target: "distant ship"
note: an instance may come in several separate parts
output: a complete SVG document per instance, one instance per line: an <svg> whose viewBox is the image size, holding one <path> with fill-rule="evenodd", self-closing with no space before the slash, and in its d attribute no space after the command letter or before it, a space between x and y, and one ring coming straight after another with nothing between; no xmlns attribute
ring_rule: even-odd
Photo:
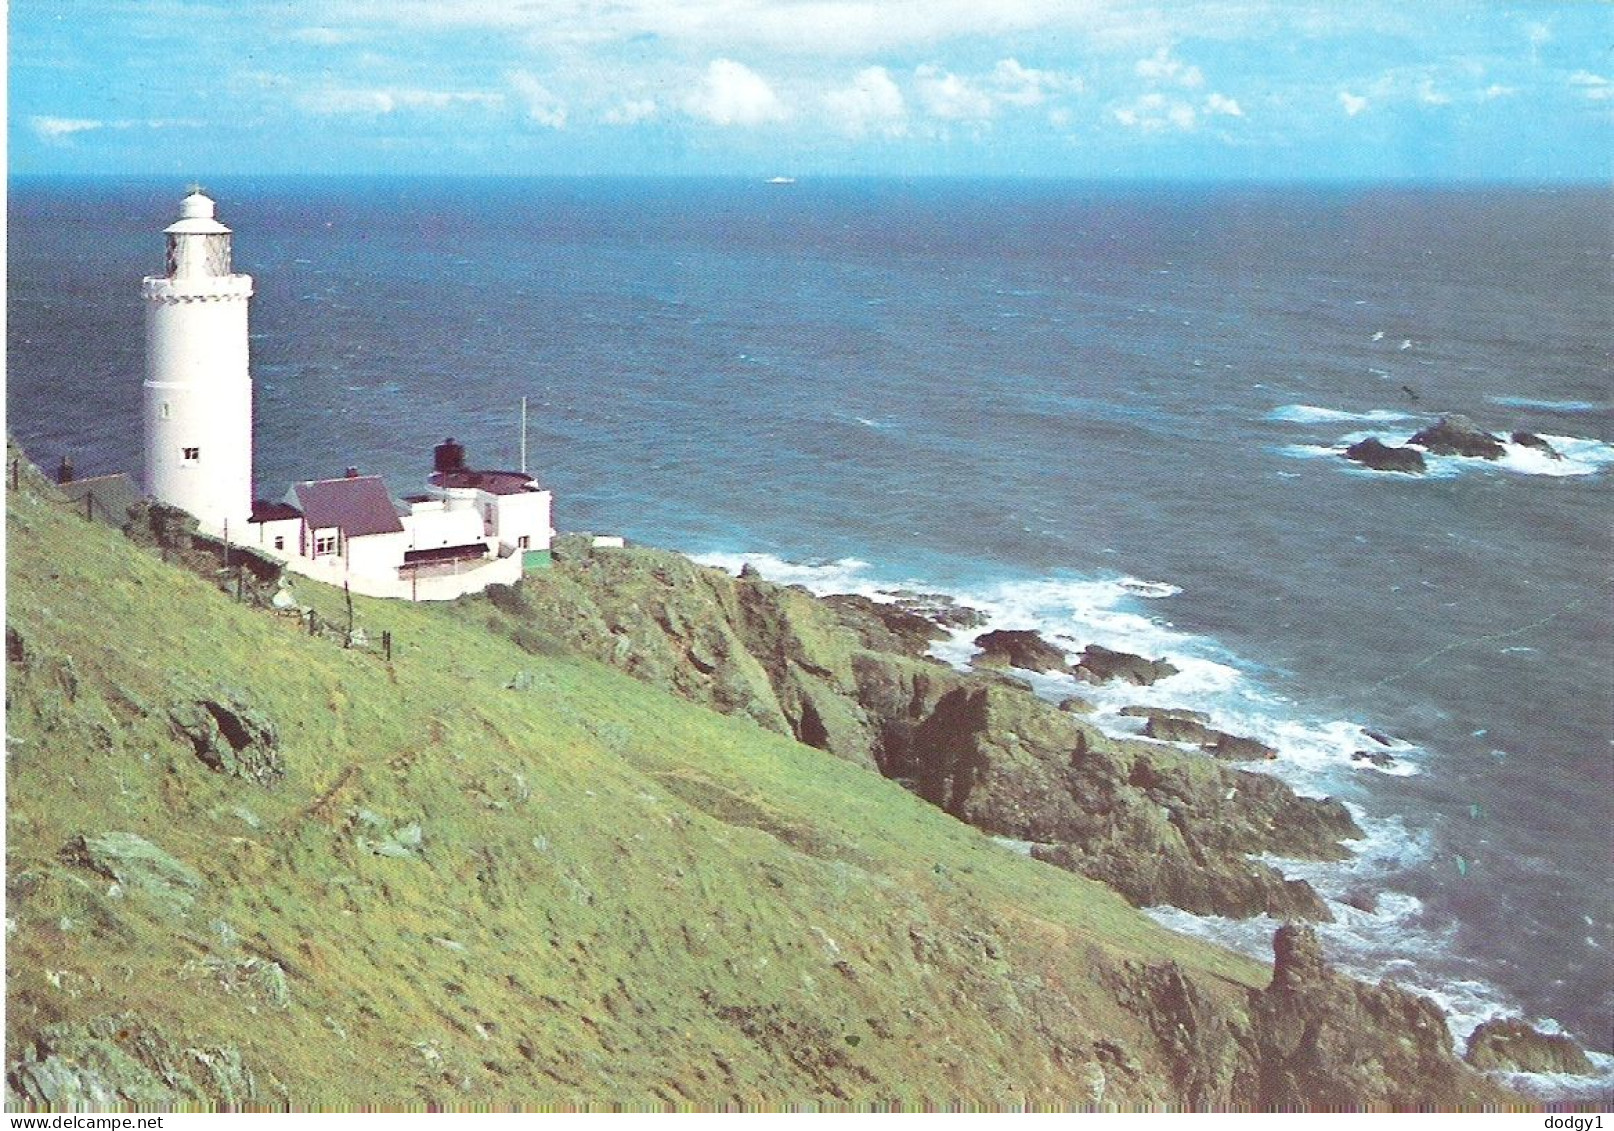
<svg viewBox="0 0 1614 1131"><path fill-rule="evenodd" d="M796 183L794 177L776 176L769 179L766 183L772 185L787 185Z"/></svg>

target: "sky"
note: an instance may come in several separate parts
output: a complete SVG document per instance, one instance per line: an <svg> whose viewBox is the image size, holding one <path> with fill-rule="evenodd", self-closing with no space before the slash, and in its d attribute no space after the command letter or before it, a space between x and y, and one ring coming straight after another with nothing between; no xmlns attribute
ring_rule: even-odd
<svg viewBox="0 0 1614 1131"><path fill-rule="evenodd" d="M202 176L213 174L627 174L1060 176L1087 179L1608 181L1614 157L1614 3L1493 3L1486 0L273 0L11 0L9 12L8 164L11 172Z"/></svg>

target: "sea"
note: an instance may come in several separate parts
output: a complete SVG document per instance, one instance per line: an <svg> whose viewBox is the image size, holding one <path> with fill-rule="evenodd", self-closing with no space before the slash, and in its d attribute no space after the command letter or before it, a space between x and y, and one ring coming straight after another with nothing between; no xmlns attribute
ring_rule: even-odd
<svg viewBox="0 0 1614 1131"><path fill-rule="evenodd" d="M985 612L992 627L1036 629L1074 654L1091 642L1170 659L1182 672L1149 688L1092 688L1039 676L1040 692L1092 698L1098 723L1120 735L1137 728L1119 709L1137 703L1190 708L1282 752L1264 767L1302 792L1344 800L1366 833L1345 864L1272 861L1333 901L1323 944L1343 970L1424 991L1448 1011L1457 1050L1480 1020L1510 1015L1571 1034L1593 1052L1599 1077L1513 1079L1542 1096L1608 1095L1614 1084L1614 620L1611 616L1614 338L1614 192L1605 186L1187 185L1022 180L445 178L217 179L206 186L235 235L235 268L255 276L251 338L258 494L278 499L294 480L340 475L349 465L386 476L396 496L418 489L436 442L455 436L476 466L517 465L522 397L528 401L528 469L555 491L559 528L622 535L823 592L942 593ZM8 201L7 428L47 470L69 454L81 475L140 469L141 276L162 270L163 234L188 186L175 180L13 178ZM1499 461L1434 456L1426 476L1369 471L1340 457L1343 445L1372 434L1394 444L1452 411L1501 436L1534 432L1557 456L1509 440ZM1168 926L1269 958L1272 920L1231 921L1154 909ZM937 645L943 659L967 664L976 628Z"/></svg>

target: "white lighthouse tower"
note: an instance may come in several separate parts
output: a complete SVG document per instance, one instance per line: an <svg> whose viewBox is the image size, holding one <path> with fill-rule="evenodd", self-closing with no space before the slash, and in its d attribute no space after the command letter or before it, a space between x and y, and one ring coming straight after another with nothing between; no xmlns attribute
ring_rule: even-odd
<svg viewBox="0 0 1614 1131"><path fill-rule="evenodd" d="M145 486L148 495L195 515L203 529L215 533L245 531L252 501L252 393L248 353L248 302L253 292L251 276L231 272L231 231L215 219L215 202L197 189L182 200L180 219L167 229L166 274L144 278L141 293L146 302L146 372L144 396Z"/></svg>

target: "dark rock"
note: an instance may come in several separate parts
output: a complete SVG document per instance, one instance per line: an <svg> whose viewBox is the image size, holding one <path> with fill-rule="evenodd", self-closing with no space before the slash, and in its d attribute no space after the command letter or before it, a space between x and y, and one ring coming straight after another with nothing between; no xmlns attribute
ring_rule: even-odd
<svg viewBox="0 0 1614 1131"><path fill-rule="evenodd" d="M1208 753L1228 761L1270 760L1276 757L1277 750L1255 740L1234 735L1210 727L1205 713L1187 710L1137 706L1128 706L1120 714L1147 718L1144 736L1163 741L1192 743Z"/></svg>
<svg viewBox="0 0 1614 1131"><path fill-rule="evenodd" d="M763 576L758 568L750 561L743 563L738 575L740 579L754 581L761 580Z"/></svg>
<svg viewBox="0 0 1614 1131"><path fill-rule="evenodd" d="M1094 704L1090 701L1078 696L1067 696L1058 702L1058 708L1066 713L1079 714L1089 714L1096 709Z"/></svg>
<svg viewBox="0 0 1614 1131"><path fill-rule="evenodd" d="M1396 760L1393 755L1380 751L1372 751L1358 750L1353 752L1351 756L1353 761L1366 762L1381 768L1388 768L1396 765Z"/></svg>
<svg viewBox="0 0 1614 1131"><path fill-rule="evenodd" d="M1538 1073L1590 1075L1596 1070L1579 1045L1567 1035L1542 1033L1516 1018L1488 1020L1474 1030L1467 1043L1465 1059L1477 1069Z"/></svg>
<svg viewBox="0 0 1614 1131"><path fill-rule="evenodd" d="M1404 1111L1493 1109L1519 1101L1460 1062L1452 1053L1443 1017L1435 1004L1388 984L1372 987L1333 974L1324 959L1311 927L1281 927L1275 939L1276 960L1273 981L1266 989L1247 991L1242 1001L1220 998L1213 981L1172 963L1127 963L1123 973L1109 977L1122 1004L1150 1028L1173 1092L1188 1111Z"/></svg>
<svg viewBox="0 0 1614 1131"><path fill-rule="evenodd" d="M1426 464L1423 455L1415 449L1408 447L1394 447L1386 445L1376 438L1370 437L1346 448L1343 454L1345 458L1362 464L1375 470L1419 474L1426 471Z"/></svg>
<svg viewBox="0 0 1614 1131"><path fill-rule="evenodd" d="M1381 732L1363 729L1363 734L1378 744L1384 746L1388 747L1393 745L1393 740L1389 737Z"/></svg>
<svg viewBox="0 0 1614 1131"><path fill-rule="evenodd" d="M1113 650L1091 643L1084 651L1074 670L1077 677L1087 682L1102 683L1115 679L1141 686L1147 686L1178 673L1179 669L1164 659L1152 660L1133 654Z"/></svg>
<svg viewBox="0 0 1614 1131"><path fill-rule="evenodd" d="M1553 459L1560 460L1564 457L1547 441L1538 435L1525 431L1514 431L1509 439L1515 444L1532 448L1541 451Z"/></svg>
<svg viewBox="0 0 1614 1131"><path fill-rule="evenodd" d="M1214 744L1209 747L1209 752L1224 760L1231 761L1252 761L1276 759L1278 752L1275 748L1250 738L1218 732L1218 737Z"/></svg>
<svg viewBox="0 0 1614 1131"><path fill-rule="evenodd" d="M1197 860L1194 846L1164 817L1157 823L1142 809L1133 809L1108 830L1109 835L1089 838L1081 843L1035 844L1031 853L1033 857L1110 885L1137 907L1170 905L1197 914L1239 918L1266 915L1276 918L1329 921L1333 918L1326 903L1306 881L1286 879L1273 867L1228 856Z"/></svg>
<svg viewBox="0 0 1614 1131"><path fill-rule="evenodd" d="M1203 724L1208 724L1210 720L1208 715L1202 712L1187 709L1158 707L1141 705L1128 705L1118 712L1121 716L1151 719L1157 716L1164 716L1189 720Z"/></svg>
<svg viewBox="0 0 1614 1131"><path fill-rule="evenodd" d="M1420 446L1435 455L1454 455L1495 460L1505 454L1505 448L1496 437L1482 430L1468 416L1452 414L1443 417L1438 423L1415 434L1407 443Z"/></svg>
<svg viewBox="0 0 1614 1131"><path fill-rule="evenodd" d="M6 629L6 643L7 659L9 663L17 665L26 665L28 655L25 641L15 627L8 625Z"/></svg>
<svg viewBox="0 0 1614 1131"><path fill-rule="evenodd" d="M948 594L918 593L906 590L900 590L890 593L896 605L949 630L962 630L980 627L986 624L989 618L982 611L960 604Z"/></svg>
<svg viewBox="0 0 1614 1131"><path fill-rule="evenodd" d="M1358 910L1371 914L1376 913L1377 907L1377 895L1372 891L1365 889L1353 889L1344 896L1342 902Z"/></svg>
<svg viewBox="0 0 1614 1131"><path fill-rule="evenodd" d="M1149 712L1143 734L1148 737L1163 741L1191 743L1203 747L1214 745L1221 733L1205 724L1205 716L1199 713L1164 709L1158 709Z"/></svg>
<svg viewBox="0 0 1614 1131"><path fill-rule="evenodd" d="M1465 1066L1452 1052L1444 1016L1433 1002L1386 982L1374 987L1336 975L1329 967L1311 927L1289 925L1279 929L1274 938L1275 964L1271 985L1253 995L1249 1015L1252 1047L1259 1070L1259 1094L1238 1100L1261 1110L1425 1110L1496 1103L1503 1095Z"/></svg>
<svg viewBox="0 0 1614 1131"><path fill-rule="evenodd" d="M1276 930L1273 941L1275 961L1271 989L1278 991L1289 992L1314 984L1324 984L1331 975L1331 970L1324 957L1320 942L1313 928L1292 924L1286 924Z"/></svg>
<svg viewBox="0 0 1614 1131"><path fill-rule="evenodd" d="M1065 652L1044 640L1037 632L1028 630L997 630L975 637L974 644L983 651L971 663L983 666L1007 666L1040 673L1054 671L1063 673L1069 670Z"/></svg>
<svg viewBox="0 0 1614 1131"><path fill-rule="evenodd" d="M245 702L239 694L224 693L172 706L168 716L179 731L190 741L198 758L212 769L233 776L265 784L283 775L285 768L276 730L272 722Z"/></svg>
<svg viewBox="0 0 1614 1131"><path fill-rule="evenodd" d="M932 642L947 638L948 632L933 621L898 604L875 601L865 596L848 594L823 597L822 602L835 612L841 623L856 633L864 647L877 651L888 651L916 657L926 656Z"/></svg>

